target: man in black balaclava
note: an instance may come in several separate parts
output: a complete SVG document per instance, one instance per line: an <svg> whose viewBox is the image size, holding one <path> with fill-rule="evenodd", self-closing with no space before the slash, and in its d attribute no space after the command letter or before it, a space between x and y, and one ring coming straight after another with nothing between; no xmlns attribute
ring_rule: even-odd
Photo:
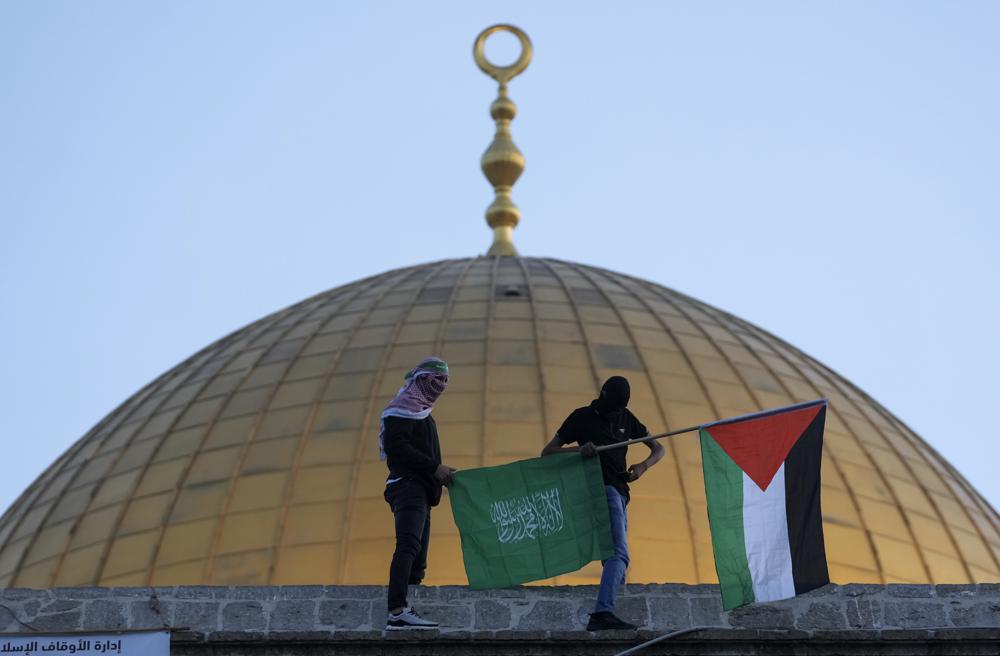
<svg viewBox="0 0 1000 656"><path fill-rule="evenodd" d="M645 460L626 468L626 447L610 449L597 453L596 447L643 437L649 434L646 428L626 407L630 397L630 385L624 377L612 376L603 385L599 396L587 406L576 409L570 414L542 452L544 456L568 450L579 450L584 457L599 456L607 497L614 549L613 557L603 561L603 569L597 602L586 628L591 631L614 629L636 629L634 625L620 619L613 614L618 586L624 582L629 559L626 537L627 525L626 507L629 501L629 482L635 481L664 456L664 448L656 441L644 442L651 452ZM574 442L581 447L563 447Z"/></svg>

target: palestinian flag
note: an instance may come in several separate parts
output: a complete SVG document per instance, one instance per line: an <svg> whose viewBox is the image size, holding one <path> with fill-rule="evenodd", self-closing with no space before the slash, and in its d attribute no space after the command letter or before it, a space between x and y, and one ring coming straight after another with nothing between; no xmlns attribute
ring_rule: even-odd
<svg viewBox="0 0 1000 656"><path fill-rule="evenodd" d="M820 473L826 400L818 400L708 424L699 428L709 519L717 571L725 609L729 610L748 603L786 599L829 583L823 534L820 501Z"/></svg>

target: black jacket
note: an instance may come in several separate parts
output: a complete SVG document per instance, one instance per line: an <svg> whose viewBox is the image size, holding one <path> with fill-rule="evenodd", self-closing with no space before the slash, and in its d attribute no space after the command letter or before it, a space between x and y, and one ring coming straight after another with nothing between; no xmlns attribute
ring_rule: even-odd
<svg viewBox="0 0 1000 656"><path fill-rule="evenodd" d="M424 419L411 419L392 417L384 417L383 447L386 454L389 471L388 479L405 478L420 484L426 491L429 506L438 506L442 492L442 486L434 474L441 461L440 444L435 422L431 415Z"/></svg>
<svg viewBox="0 0 1000 656"><path fill-rule="evenodd" d="M557 436L562 444L576 442L582 445L591 441L598 447L648 435L648 429L626 408L611 417L600 414L595 407L595 401L589 406L578 408L569 415L557 432ZM628 500L630 493L627 481L626 460L627 446L603 451L599 455L605 485L612 485Z"/></svg>

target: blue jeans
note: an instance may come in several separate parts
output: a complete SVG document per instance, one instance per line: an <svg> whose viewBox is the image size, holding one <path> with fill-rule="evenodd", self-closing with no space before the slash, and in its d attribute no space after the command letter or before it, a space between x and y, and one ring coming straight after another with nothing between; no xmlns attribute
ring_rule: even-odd
<svg viewBox="0 0 1000 656"><path fill-rule="evenodd" d="M610 520L614 552L611 558L602 561L603 569L597 600L594 612L613 612L618 586L624 583L629 560L628 546L626 541L627 521L626 509L628 500L624 497L612 486L605 486Z"/></svg>

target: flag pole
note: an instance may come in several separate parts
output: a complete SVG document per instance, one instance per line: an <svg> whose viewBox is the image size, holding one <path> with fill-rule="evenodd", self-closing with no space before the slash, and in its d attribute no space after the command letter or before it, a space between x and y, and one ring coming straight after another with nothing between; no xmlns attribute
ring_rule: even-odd
<svg viewBox="0 0 1000 656"><path fill-rule="evenodd" d="M693 426L677 430L633 439L617 443L596 447L596 451L600 452L611 449L622 447L626 447L633 444L661 439L699 430L703 425Z"/></svg>
<svg viewBox="0 0 1000 656"><path fill-rule="evenodd" d="M709 427L741 421L816 405L828 403L827 399L823 398L817 400L802 402L777 408L769 409L704 424L697 425L668 432L643 437L608 445L604 445L596 448L597 452L628 446L633 444L655 440L695 431L705 427Z"/></svg>

